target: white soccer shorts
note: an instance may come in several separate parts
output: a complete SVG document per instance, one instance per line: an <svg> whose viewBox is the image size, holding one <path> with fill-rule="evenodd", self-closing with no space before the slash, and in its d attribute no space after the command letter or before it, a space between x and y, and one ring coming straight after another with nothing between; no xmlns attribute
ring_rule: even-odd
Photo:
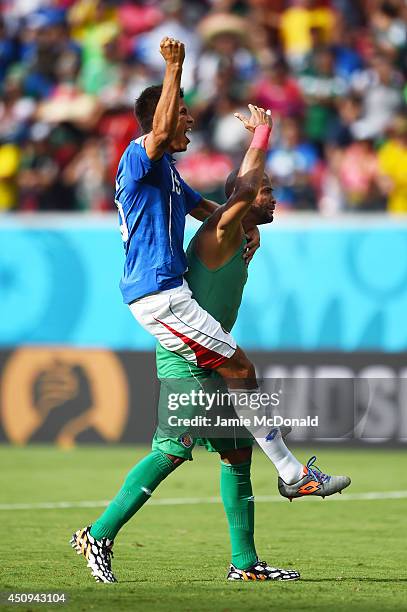
<svg viewBox="0 0 407 612"><path fill-rule="evenodd" d="M184 278L183 284L179 287L150 295L137 300L129 305L130 310L137 321L167 349L180 355L187 360L203 368L214 369L220 366L235 353L237 345L230 333L226 332L218 322L193 299L191 290Z"/></svg>

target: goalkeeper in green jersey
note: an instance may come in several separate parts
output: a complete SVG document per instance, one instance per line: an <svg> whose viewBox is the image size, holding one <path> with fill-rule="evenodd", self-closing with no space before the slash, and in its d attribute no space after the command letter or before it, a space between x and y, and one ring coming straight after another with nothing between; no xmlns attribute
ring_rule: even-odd
<svg viewBox="0 0 407 612"><path fill-rule="evenodd" d="M250 477L252 446L254 441L247 431L246 437L195 437L185 428L178 431L164 426L165 419L160 417L151 452L129 472L121 489L101 516L92 524L74 533L71 542L74 549L85 557L93 575L98 582L116 582L111 567L113 541L121 527L131 518L150 497L155 488L182 463L192 458L192 450L197 441L221 456L221 494L229 526L232 551L232 557L227 579L232 580L295 580L299 578L299 572L272 567L258 559L254 543L254 501ZM254 135L239 171L231 174L227 181L225 190L228 198L199 229L187 250L188 265L187 280L195 299L228 331L232 328L237 316L247 275L247 268L242 256L245 248L245 232L253 226L272 222L275 205L270 180L264 173L265 156L271 129L271 116L262 109L249 105L251 117L237 116ZM340 490L349 484L347 477L330 477L309 465L304 467L286 447L279 428L275 428L265 437L254 437L278 470L280 492L287 497L298 497L304 495L308 483L313 482L312 494L328 495ZM167 414L169 394L176 390L190 394L206 387L208 381L218 388L223 384L221 377L214 372L209 372L158 345L157 350L157 370L161 383L160 407L161 416ZM200 347L196 341L189 346L197 355L198 364ZM182 414L190 414L187 407ZM287 496L285 487L291 487Z"/></svg>

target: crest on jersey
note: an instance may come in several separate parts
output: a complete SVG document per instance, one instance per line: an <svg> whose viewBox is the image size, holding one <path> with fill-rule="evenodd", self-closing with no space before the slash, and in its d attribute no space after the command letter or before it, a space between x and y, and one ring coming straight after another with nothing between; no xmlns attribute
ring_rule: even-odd
<svg viewBox="0 0 407 612"><path fill-rule="evenodd" d="M178 440L185 448L189 448L192 446L193 442L193 440L189 433L185 433L180 436L179 436Z"/></svg>

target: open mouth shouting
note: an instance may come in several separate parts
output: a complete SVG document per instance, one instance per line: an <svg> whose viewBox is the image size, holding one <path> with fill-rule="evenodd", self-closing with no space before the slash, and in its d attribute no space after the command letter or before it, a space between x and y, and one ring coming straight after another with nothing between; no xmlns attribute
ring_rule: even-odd
<svg viewBox="0 0 407 612"><path fill-rule="evenodd" d="M193 128L189 127L185 130L184 135L188 145L191 142L187 135L187 133L189 133L193 130L191 129Z"/></svg>

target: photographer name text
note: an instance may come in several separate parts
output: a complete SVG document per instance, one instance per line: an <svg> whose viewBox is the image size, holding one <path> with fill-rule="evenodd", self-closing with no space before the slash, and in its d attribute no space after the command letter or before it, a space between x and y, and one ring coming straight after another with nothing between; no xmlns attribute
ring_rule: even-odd
<svg viewBox="0 0 407 612"><path fill-rule="evenodd" d="M249 427L253 426L264 427L264 426L271 427L289 426L294 427L318 427L319 423L319 416L307 416L303 418L287 418L277 415L271 417L254 415L249 418L241 416L238 417L224 418L217 416L215 420L208 416L201 415L190 418L183 418L175 415L168 416L168 425L171 427L208 427L212 426L219 427Z"/></svg>

